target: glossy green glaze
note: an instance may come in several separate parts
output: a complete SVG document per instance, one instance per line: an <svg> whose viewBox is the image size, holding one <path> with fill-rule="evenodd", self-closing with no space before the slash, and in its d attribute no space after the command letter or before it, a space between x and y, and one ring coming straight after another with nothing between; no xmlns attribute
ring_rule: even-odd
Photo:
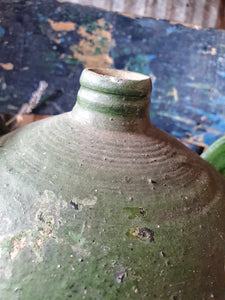
<svg viewBox="0 0 225 300"><path fill-rule="evenodd" d="M150 123L148 110L151 85L149 77L139 74L113 70L90 69L83 72L81 78L81 88L78 94L78 101L73 111L37 122L1 139L1 156L0 172L1 176L0 213L1 217L0 234L1 251L0 268L0 289L1 299L188 299L224 299L225 292L224 281L224 231L225 189L224 180L216 170L176 140Z"/></svg>
<svg viewBox="0 0 225 300"><path fill-rule="evenodd" d="M221 173L224 178L225 176L225 136L223 136L211 145L206 151L202 153L201 157L214 166L216 170L217 170Z"/></svg>

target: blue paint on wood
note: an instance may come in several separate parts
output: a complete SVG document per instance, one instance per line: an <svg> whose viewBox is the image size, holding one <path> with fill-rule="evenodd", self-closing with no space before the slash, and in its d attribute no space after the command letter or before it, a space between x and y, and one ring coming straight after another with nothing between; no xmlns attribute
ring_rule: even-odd
<svg viewBox="0 0 225 300"><path fill-rule="evenodd" d="M69 3L63 3L53 0L48 0L48 4L43 0L31 0L29 5L24 5L24 1L13 2L4 12L4 4L0 3L1 30L0 55L3 61L11 62L15 68L11 71L0 69L1 77L6 79L6 85L1 92L1 99L8 99L0 102L1 111L10 112L9 104L19 107L30 98L31 94L37 87L40 80L46 80L49 85L47 92L45 105L39 107L36 112L43 114L56 114L60 111L68 111L72 109L79 85L79 77L83 67L82 63L74 57L70 46L78 46L82 37L77 30L82 25L91 37L99 19L104 20L105 24L104 30L109 32L116 45L107 50L109 55L113 60L112 67L134 71L150 75L153 81L152 101L150 112L152 123L177 137L187 137L191 134L197 138L202 138L206 143L210 143L216 137L224 134L225 118L225 31L211 29L197 30L179 24L173 25L166 21L147 18L130 18L126 16L93 8L76 5ZM73 22L76 26L76 30L58 36L59 32L55 32L49 24L48 19L58 22ZM205 140L201 135L206 135ZM55 98L51 95L59 95ZM55 41L60 39L60 43ZM105 47L103 42L101 47ZM8 28L5 32L4 28Z"/></svg>
<svg viewBox="0 0 225 300"><path fill-rule="evenodd" d="M218 71L217 73L222 77L225 78L225 72Z"/></svg>
<svg viewBox="0 0 225 300"><path fill-rule="evenodd" d="M220 137L224 136L221 134L221 135L219 134L215 135L214 133L210 132L206 133L204 136L204 140L203 140L205 144L210 145L220 138Z"/></svg>
<svg viewBox="0 0 225 300"><path fill-rule="evenodd" d="M175 26L169 26L166 30L167 34L170 35L172 33L176 32L177 30Z"/></svg>
<svg viewBox="0 0 225 300"><path fill-rule="evenodd" d="M5 32L4 28L0 27L0 38L3 37L3 36Z"/></svg>

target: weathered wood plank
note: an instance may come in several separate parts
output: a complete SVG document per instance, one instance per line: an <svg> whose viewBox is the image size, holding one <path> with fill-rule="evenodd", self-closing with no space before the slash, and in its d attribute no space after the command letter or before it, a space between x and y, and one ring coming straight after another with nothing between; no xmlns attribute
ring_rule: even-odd
<svg viewBox="0 0 225 300"><path fill-rule="evenodd" d="M187 1L183 0L57 0L60 2L66 2L84 5L92 5L95 7L107 10L111 10L127 14L131 14L139 16L152 17L158 19L165 19L170 20L176 22L186 23L206 27L215 27L217 20L218 13L219 9L219 0L191 0Z"/></svg>
<svg viewBox="0 0 225 300"><path fill-rule="evenodd" d="M225 29L225 0L220 0L220 4L218 13L218 17L217 21L216 28L221 29Z"/></svg>

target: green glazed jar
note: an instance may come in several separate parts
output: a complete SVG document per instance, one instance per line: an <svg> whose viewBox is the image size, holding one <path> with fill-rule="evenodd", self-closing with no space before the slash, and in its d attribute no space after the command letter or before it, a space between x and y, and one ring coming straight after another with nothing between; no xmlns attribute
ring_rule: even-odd
<svg viewBox="0 0 225 300"><path fill-rule="evenodd" d="M85 69L80 78L81 87L73 111L49 118L29 125L2 138L0 150L0 172L1 176L0 209L1 222L0 229L0 299L47 299L221 299L225 299L224 272L225 237L225 182L221 175L210 165L175 139L151 124L149 117L149 98L151 90L151 82L149 77L135 73L110 69Z"/></svg>

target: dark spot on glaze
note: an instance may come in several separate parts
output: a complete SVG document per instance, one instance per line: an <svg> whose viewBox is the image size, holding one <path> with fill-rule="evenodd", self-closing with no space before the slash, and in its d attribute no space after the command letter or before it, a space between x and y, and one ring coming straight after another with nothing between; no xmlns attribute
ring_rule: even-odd
<svg viewBox="0 0 225 300"><path fill-rule="evenodd" d="M139 237L149 240L150 242L154 242L154 231L153 231L150 229L146 227L142 227L144 228L138 228L138 237Z"/></svg>
<svg viewBox="0 0 225 300"><path fill-rule="evenodd" d="M161 252L159 253L161 257L165 257L166 256L164 252L163 251L159 251Z"/></svg>
<svg viewBox="0 0 225 300"><path fill-rule="evenodd" d="M40 212L40 216L39 214L38 218L41 222L45 222L45 221L43 217L43 212Z"/></svg>
<svg viewBox="0 0 225 300"><path fill-rule="evenodd" d="M70 203L72 207L76 210L78 210L79 209L78 204L77 204L71 200Z"/></svg>
<svg viewBox="0 0 225 300"><path fill-rule="evenodd" d="M150 178L150 183L155 184L156 184L156 181L151 179Z"/></svg>
<svg viewBox="0 0 225 300"><path fill-rule="evenodd" d="M139 208L139 211L142 216L145 216L146 212L143 208Z"/></svg>
<svg viewBox="0 0 225 300"><path fill-rule="evenodd" d="M116 274L116 280L118 283L122 283L125 277L126 273L123 269L123 271L121 271L117 273Z"/></svg>
<svg viewBox="0 0 225 300"><path fill-rule="evenodd" d="M126 183L131 183L131 181L132 181L130 177L126 176L123 178L123 182Z"/></svg>
<svg viewBox="0 0 225 300"><path fill-rule="evenodd" d="M69 288L70 290L74 288L74 283L70 285Z"/></svg>

